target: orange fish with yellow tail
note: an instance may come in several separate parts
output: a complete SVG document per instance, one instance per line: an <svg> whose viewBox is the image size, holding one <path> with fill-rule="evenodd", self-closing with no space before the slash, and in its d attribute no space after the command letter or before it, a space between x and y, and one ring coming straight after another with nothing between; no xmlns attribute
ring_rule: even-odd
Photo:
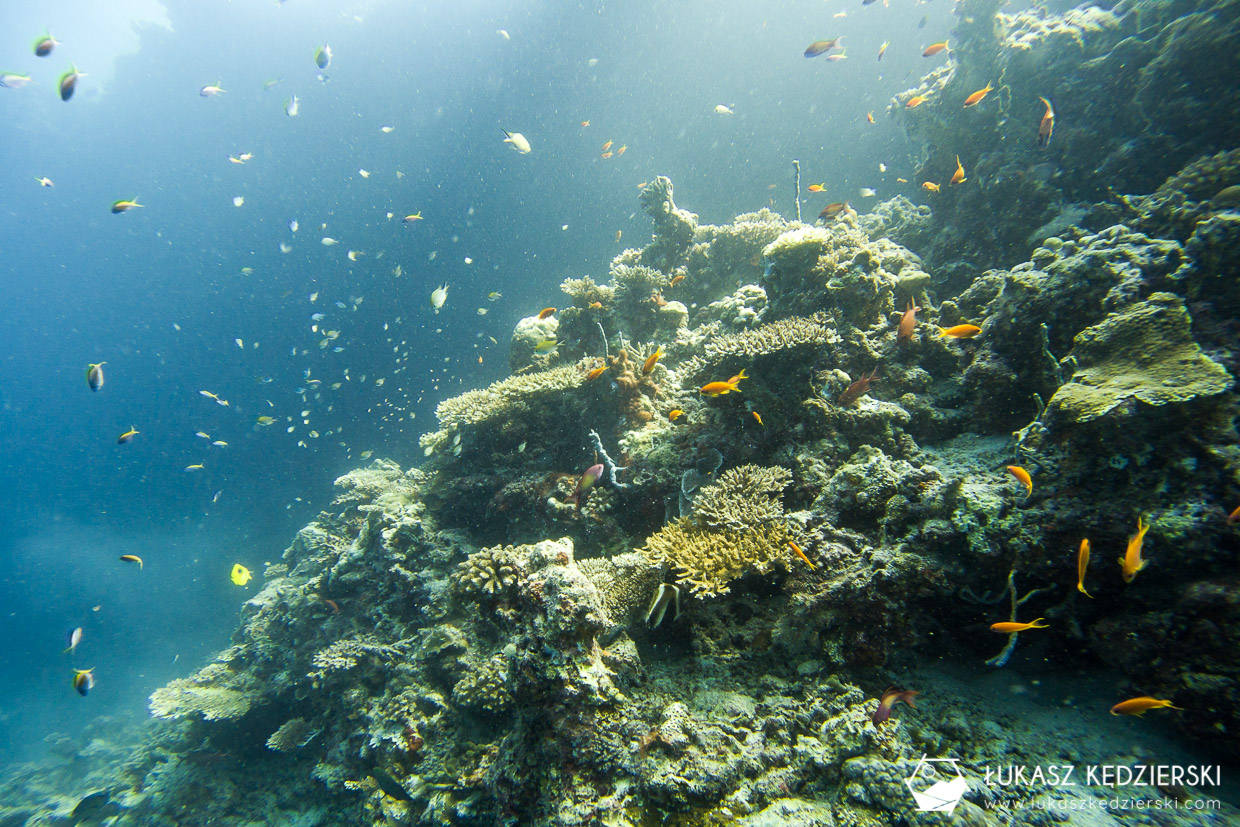
<svg viewBox="0 0 1240 827"><path fill-rule="evenodd" d="M928 96L918 95L911 98L905 103L905 107L910 109L919 106L928 100Z"/></svg>
<svg viewBox="0 0 1240 827"><path fill-rule="evenodd" d="M1149 696L1141 696L1121 702L1112 707L1110 711L1111 715L1135 715L1140 716L1149 710L1166 708L1179 710L1183 709L1174 706L1170 700L1157 699Z"/></svg>
<svg viewBox="0 0 1240 827"><path fill-rule="evenodd" d="M904 312L899 323L897 337L897 342L905 342L911 340L916 327L916 320L915 313L922 308L915 305L912 299L910 299L907 308Z"/></svg>
<svg viewBox="0 0 1240 827"><path fill-rule="evenodd" d="M740 373L732 377L726 381L716 381L707 384L700 389L700 393L707 396L716 397L733 392L740 393L739 382L747 377L743 368Z"/></svg>
<svg viewBox="0 0 1240 827"><path fill-rule="evenodd" d="M804 552L798 544L790 540L786 543L792 551L812 569L816 569L815 564L806 556Z"/></svg>
<svg viewBox="0 0 1240 827"><path fill-rule="evenodd" d="M987 86L969 95L964 102L963 107L968 108L977 105L987 96L990 91L993 91L993 86L988 82Z"/></svg>
<svg viewBox="0 0 1240 827"><path fill-rule="evenodd" d="M1048 628L1048 625L1043 622L1045 618L1038 618L1033 621L1025 623L1019 622L999 622L991 625L989 630L999 633L1010 634L1022 632L1034 629L1039 629Z"/></svg>
<svg viewBox="0 0 1240 827"><path fill-rule="evenodd" d="M982 331L979 326L965 323L947 328L940 328L938 336L944 338L953 338L957 339L972 338Z"/></svg>
<svg viewBox="0 0 1240 827"><path fill-rule="evenodd" d="M1150 523L1144 523L1143 518L1138 516L1138 532L1129 537L1125 555L1119 559L1122 571L1122 577L1126 583L1131 583L1137 574L1147 566L1149 561L1142 558L1142 550L1144 538L1150 527Z"/></svg>
<svg viewBox="0 0 1240 827"><path fill-rule="evenodd" d="M587 374L585 382L592 381L600 377L609 367L605 366L596 367Z"/></svg>
<svg viewBox="0 0 1240 827"><path fill-rule="evenodd" d="M922 183L922 188L927 191L935 193L939 193L941 189L939 184L929 181L927 181Z"/></svg>
<svg viewBox="0 0 1240 827"><path fill-rule="evenodd" d="M538 313L537 317L539 320L543 320L557 313L557 308L553 307L545 307Z"/></svg>
<svg viewBox="0 0 1240 827"><path fill-rule="evenodd" d="M1027 495L1031 495L1033 488L1031 476L1027 470L1019 466L1007 466L1007 471L1027 488Z"/></svg>
<svg viewBox="0 0 1240 827"><path fill-rule="evenodd" d="M1040 122L1038 133L1037 142L1039 148L1046 148L1049 144L1053 133L1055 117L1053 107L1049 100L1043 97L1039 97L1045 106L1045 112Z"/></svg>
<svg viewBox="0 0 1240 827"><path fill-rule="evenodd" d="M1088 539L1082 539L1079 549L1077 558L1078 578L1077 588L1079 592L1092 599L1092 595L1088 593L1084 586L1085 578L1090 559L1090 543Z"/></svg>
<svg viewBox="0 0 1240 827"><path fill-rule="evenodd" d="M962 165L958 155L956 156L957 164L957 169L953 174L949 182L950 185L957 185L963 183L967 180L965 176L965 170Z"/></svg>
<svg viewBox="0 0 1240 827"><path fill-rule="evenodd" d="M656 351L648 358L645 361L642 368L642 373L647 374L651 373L657 364L663 353L661 348L656 348Z"/></svg>
<svg viewBox="0 0 1240 827"><path fill-rule="evenodd" d="M932 44L926 48L922 55L924 57L930 57L938 54L948 49L948 41L944 41Z"/></svg>

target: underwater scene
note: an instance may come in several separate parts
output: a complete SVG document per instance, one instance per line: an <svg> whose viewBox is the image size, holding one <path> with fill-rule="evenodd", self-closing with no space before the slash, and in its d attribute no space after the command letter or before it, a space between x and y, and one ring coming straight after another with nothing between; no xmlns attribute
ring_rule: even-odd
<svg viewBox="0 0 1240 827"><path fill-rule="evenodd" d="M1001 3L997 0L627 0L231 0L48 0L0 7L0 284L0 472L0 827L300 827L414 825L597 827L1240 826L1240 84L1240 0Z"/></svg>

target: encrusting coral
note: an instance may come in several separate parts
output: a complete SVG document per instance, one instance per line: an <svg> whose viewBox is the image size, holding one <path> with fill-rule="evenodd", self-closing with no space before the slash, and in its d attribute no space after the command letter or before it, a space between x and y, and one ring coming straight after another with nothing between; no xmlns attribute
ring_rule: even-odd
<svg viewBox="0 0 1240 827"><path fill-rule="evenodd" d="M1191 320L1182 300L1171 294L1154 292L1149 298L1078 333L1069 359L1077 366L1070 381L1059 387L1046 406L1050 423L1085 423L1108 414L1129 402L1155 406L1169 405L1220 394L1231 386L1232 378L1226 369L1205 355L1191 337Z"/></svg>

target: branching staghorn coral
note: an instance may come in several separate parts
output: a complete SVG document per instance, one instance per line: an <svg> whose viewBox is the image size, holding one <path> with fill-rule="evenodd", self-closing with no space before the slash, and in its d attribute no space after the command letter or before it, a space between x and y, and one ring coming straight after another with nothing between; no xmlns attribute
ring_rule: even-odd
<svg viewBox="0 0 1240 827"><path fill-rule="evenodd" d="M725 472L718 483L702 487L694 501L694 512L691 516L678 518L650 537L641 552L653 562L670 565L696 596L706 597L729 593L729 582L750 571L765 574L778 562L786 561L790 552L787 543L792 538L784 520L784 511L778 496L791 480L791 473L785 468L745 465Z"/></svg>
<svg viewBox="0 0 1240 827"><path fill-rule="evenodd" d="M370 639L347 638L337 641L314 655L312 662L314 669L308 676L317 681L332 672L351 670L366 658L372 656L386 661L401 656L401 651L394 646L379 644Z"/></svg>
<svg viewBox="0 0 1240 827"><path fill-rule="evenodd" d="M694 501L693 515L709 528L742 531L748 528L778 521L783 518L784 510L779 498L782 491L792 480L791 472L781 467L764 467L753 465L746 465L724 471L717 483L703 487Z"/></svg>

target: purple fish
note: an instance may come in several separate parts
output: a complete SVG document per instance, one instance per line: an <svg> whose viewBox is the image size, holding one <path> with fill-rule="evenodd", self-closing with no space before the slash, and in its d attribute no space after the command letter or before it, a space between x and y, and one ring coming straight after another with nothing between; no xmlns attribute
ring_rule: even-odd
<svg viewBox="0 0 1240 827"><path fill-rule="evenodd" d="M604 464L595 464L587 469L580 478L573 493L570 497L568 501L576 505L579 509L587 497L591 489L604 472Z"/></svg>
<svg viewBox="0 0 1240 827"><path fill-rule="evenodd" d="M876 726L886 721L890 716L893 706L898 702L902 701L916 709L914 699L920 692L912 690L899 690L892 688L887 688L881 698L880 703L872 716L872 723Z"/></svg>

